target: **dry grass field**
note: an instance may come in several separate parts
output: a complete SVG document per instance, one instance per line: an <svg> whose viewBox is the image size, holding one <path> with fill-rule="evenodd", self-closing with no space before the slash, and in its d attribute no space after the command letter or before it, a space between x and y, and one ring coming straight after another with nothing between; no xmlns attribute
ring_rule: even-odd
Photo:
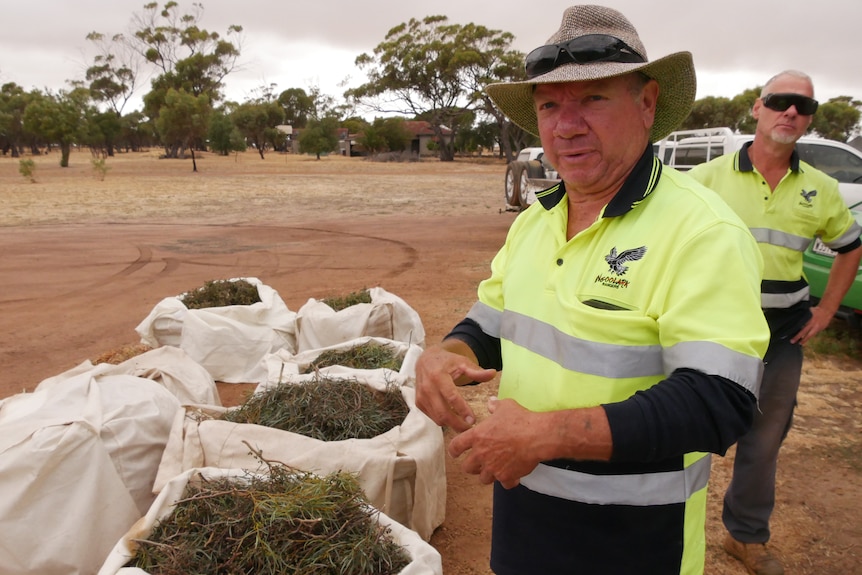
<svg viewBox="0 0 862 575"><path fill-rule="evenodd" d="M503 163L495 159L460 159L455 162L376 163L355 158L268 154L263 161L254 151L226 157L202 154L193 173L190 160L162 160L157 150L108 158L103 179L86 151L73 153L70 168L61 169L57 153L35 158L34 184L19 174L19 160L0 156L0 362L0 397L31 390L41 381L86 361L115 357L139 343L134 328L160 299L197 287L210 279L252 276L275 288L293 311L310 298L320 298L378 285L402 297L422 316L429 343L439 340L473 303L476 289L515 215L502 211ZM806 364L796 424L781 455L772 545L791 574L832 575L862 573L862 423L862 365L828 358L808 358ZM448 461L447 519L431 540L443 556L445 574L488 575L490 489L460 472L456 461ZM729 477L733 450L725 457L714 457L707 534L707 575L744 574L744 568L721 551L720 499ZM464 391L479 414L496 386L492 383ZM236 404L249 386L219 384L224 404Z"/></svg>

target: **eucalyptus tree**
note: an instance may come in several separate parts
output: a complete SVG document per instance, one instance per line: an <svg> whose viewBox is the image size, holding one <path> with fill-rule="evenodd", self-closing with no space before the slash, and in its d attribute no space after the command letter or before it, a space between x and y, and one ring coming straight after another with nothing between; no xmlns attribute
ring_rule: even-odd
<svg viewBox="0 0 862 575"><path fill-rule="evenodd" d="M860 110L862 106L862 101L856 100L849 96L839 96L830 99L826 102L820 104L817 111L814 115L811 128L822 137L846 142L859 130Z"/></svg>
<svg viewBox="0 0 862 575"><path fill-rule="evenodd" d="M62 90L55 94L34 94L25 110L23 119L24 129L38 136L48 145L57 144L61 152L60 167L68 167L72 145L86 142L89 128L88 118L98 112L91 102L89 89L78 87L68 91Z"/></svg>
<svg viewBox="0 0 862 575"><path fill-rule="evenodd" d="M122 133L122 120L112 111L100 111L93 108L86 118L87 124L84 137L81 143L89 146L94 155L113 156Z"/></svg>
<svg viewBox="0 0 862 575"><path fill-rule="evenodd" d="M197 95L189 93L183 89L177 90L170 88L166 94L164 103L156 120L156 127L164 144L172 149L181 150L189 149L191 153L193 171L197 172L197 167L195 155L195 145L206 137L212 108L207 94Z"/></svg>
<svg viewBox="0 0 862 575"><path fill-rule="evenodd" d="M239 105L231 116L234 124L242 135L255 147L263 160L268 143L275 139L278 125L284 124L284 109L275 101L250 101Z"/></svg>
<svg viewBox="0 0 862 575"><path fill-rule="evenodd" d="M203 5L195 2L190 13L180 14L178 2L168 1L160 8L157 2L146 3L143 12L135 15L133 19L134 33L130 43L144 58L158 70L158 75L152 82L152 89L144 98L144 111L151 119L159 118L171 90L184 92L187 96L204 97L209 104L213 105L222 99L223 83L227 75L235 69L241 52L241 26L230 25L224 37L216 32L210 32L200 26L203 13ZM170 146L165 153L170 157L177 157L180 149Z"/></svg>
<svg viewBox="0 0 862 575"><path fill-rule="evenodd" d="M513 160L520 149L536 143L537 137L526 132L507 118L494 104L484 89L488 84L499 82L521 81L526 79L524 67L524 53L509 48L514 37L510 34L496 31L472 24L462 27L460 33L467 43L473 43L476 49L468 53L471 65L465 68L465 72L462 76L464 89L470 94L470 101L475 103L476 119L481 123L483 117L491 119L497 127L498 134L495 140L499 144L502 155L509 161ZM472 131L475 123L471 123L463 128Z"/></svg>
<svg viewBox="0 0 862 575"><path fill-rule="evenodd" d="M709 96L696 100L693 104L691 111L685 121L681 124L680 129L698 129L712 127L735 127L744 117L748 110L741 106L739 102L726 97Z"/></svg>
<svg viewBox="0 0 862 575"><path fill-rule="evenodd" d="M754 104L761 93L763 87L758 85L752 88L747 89L732 98L731 101L737 114L736 122L728 125L738 133L753 134L756 128L756 122L751 113Z"/></svg>
<svg viewBox="0 0 862 575"><path fill-rule="evenodd" d="M86 39L94 45L98 52L94 57L93 64L86 69L85 77L94 100L105 104L118 118L122 116L123 110L135 91L140 68L140 55L131 49L130 44L122 34L115 34L109 38L103 34L95 31L87 34Z"/></svg>
<svg viewBox="0 0 862 575"><path fill-rule="evenodd" d="M404 117L391 117L387 118L377 117L373 122L362 129L361 135L357 137L357 142L363 146L368 153L372 155L383 152L391 152L404 151L408 149L413 136L406 126Z"/></svg>
<svg viewBox="0 0 862 575"><path fill-rule="evenodd" d="M338 118L334 116L326 116L322 118L313 118L308 121L305 128L302 129L299 134L299 148L301 153L314 154L319 161L322 154L327 154L336 151L339 143L337 132L338 124L339 126Z"/></svg>
<svg viewBox="0 0 862 575"><path fill-rule="evenodd" d="M285 123L297 129L305 127L309 117L314 116L314 99L301 88L291 88L281 92L277 98L277 102L282 106L285 114Z"/></svg>
<svg viewBox="0 0 862 575"><path fill-rule="evenodd" d="M209 148L213 151L223 156L227 156L232 152L237 152L247 150L247 145L245 139L240 131L224 108L223 107L213 111L210 120L208 131Z"/></svg>
<svg viewBox="0 0 862 575"><path fill-rule="evenodd" d="M367 82L344 93L348 100L382 113L411 117L422 116L429 122L440 147L440 160L448 161L454 160L454 133L446 131L458 129L459 117L473 109L480 108L493 112L480 89L489 82L510 78L513 72L512 63L520 58L518 53L508 49L513 39L511 34L471 24L465 25L449 24L447 16L435 15L420 20L412 19L390 29L383 41L375 47L372 54L363 53L355 59L356 65L367 73Z"/></svg>
<svg viewBox="0 0 862 575"><path fill-rule="evenodd" d="M118 145L127 151L139 151L147 147L159 144L160 139L156 129L154 121L146 117L142 111L137 110L124 115L120 119L120 128L121 128Z"/></svg>
<svg viewBox="0 0 862 575"><path fill-rule="evenodd" d="M0 151L4 156L8 153L14 158L19 157L21 149L25 143L25 133L23 119L25 110L30 97L25 90L14 82L1 85L0 90Z"/></svg>
<svg viewBox="0 0 862 575"><path fill-rule="evenodd" d="M732 98L709 96L696 100L689 115L679 129L694 129L720 127L729 127L738 133L753 134L756 128L756 121L751 114L751 110L762 90L762 86L757 86L745 90ZM809 130L825 138L842 141L847 141L859 130L862 102L849 96L838 96L821 103L813 119Z"/></svg>

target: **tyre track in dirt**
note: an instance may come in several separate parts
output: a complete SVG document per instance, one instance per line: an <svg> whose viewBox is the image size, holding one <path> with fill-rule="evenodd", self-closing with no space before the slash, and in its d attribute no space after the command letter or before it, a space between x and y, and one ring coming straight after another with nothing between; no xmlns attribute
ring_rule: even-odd
<svg viewBox="0 0 862 575"><path fill-rule="evenodd" d="M428 284L405 277L415 273L425 250L440 243L436 235L440 222L417 225L384 216L378 219L364 217L361 222L324 220L310 225L194 224L112 224L48 226L0 230L4 256L0 261L0 277L7 278L0 300L0 397L35 387L44 378L53 376L109 349L139 341L134 329L160 300L200 286L207 280L235 277L257 277L278 291L290 309L296 310L310 298L321 298L380 285L399 295L410 285L413 294L425 292Z"/></svg>

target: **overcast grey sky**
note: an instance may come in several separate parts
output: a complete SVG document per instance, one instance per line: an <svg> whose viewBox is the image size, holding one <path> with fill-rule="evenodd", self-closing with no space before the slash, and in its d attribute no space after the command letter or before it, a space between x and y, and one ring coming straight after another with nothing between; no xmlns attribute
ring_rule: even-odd
<svg viewBox="0 0 862 575"><path fill-rule="evenodd" d="M242 68L226 78L227 98L243 102L258 87L275 83L278 90L318 86L322 92L340 98L345 86L361 84L365 77L353 64L357 55L372 51L394 25L434 14L446 15L453 24L473 23L514 34L513 48L526 52L541 45L558 28L562 12L571 2L437 0L432 2L312 0L203 0L202 28L224 34L231 23L243 26ZM822 101L843 94L862 100L862 0L724 0L706 3L699 0L616 0L603 3L624 13L637 28L652 60L675 51L691 51L698 74L698 96L732 96L765 82L773 73L793 67L813 76L817 98ZM96 51L84 37L93 30L107 35L129 32L133 14L142 13L145 0L0 0L0 83L14 82L29 90L34 88L55 90L67 87L66 80L82 78ZM191 11L193 3L179 0L180 13ZM149 81L138 87L138 100L149 88ZM140 106L135 102L125 112Z"/></svg>

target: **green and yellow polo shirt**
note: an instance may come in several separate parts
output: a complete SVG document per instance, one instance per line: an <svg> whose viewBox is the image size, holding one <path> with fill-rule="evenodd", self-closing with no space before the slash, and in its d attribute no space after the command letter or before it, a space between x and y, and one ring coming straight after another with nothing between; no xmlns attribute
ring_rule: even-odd
<svg viewBox="0 0 862 575"><path fill-rule="evenodd" d="M742 219L756 239L764 260L763 282L774 286L763 294L762 308L786 308L808 297L807 285L799 287L800 280L804 280L803 253L815 237L819 237L829 247L839 252L851 246L856 246L862 230L855 220L840 194L837 181L821 171L800 160L795 150L788 171L773 192L763 177L753 165L748 152L752 142L748 142L734 154L722 156L692 169L690 175L719 194ZM780 291L774 288L783 282L786 290Z"/></svg>

